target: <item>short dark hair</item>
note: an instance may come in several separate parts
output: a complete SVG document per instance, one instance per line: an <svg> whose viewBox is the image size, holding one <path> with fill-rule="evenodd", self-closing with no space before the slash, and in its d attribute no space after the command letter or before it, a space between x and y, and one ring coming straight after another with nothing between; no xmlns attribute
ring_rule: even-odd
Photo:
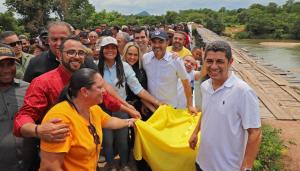
<svg viewBox="0 0 300 171"><path fill-rule="evenodd" d="M139 27L137 28L136 29L135 27L133 36L134 38L136 33L142 33L140 32L144 31L146 36L148 37L147 31L146 28Z"/></svg>
<svg viewBox="0 0 300 171"><path fill-rule="evenodd" d="M3 43L4 43L4 39L10 36L15 35L16 35L16 33L12 31L5 31L1 33L0 36L0 42Z"/></svg>
<svg viewBox="0 0 300 171"><path fill-rule="evenodd" d="M114 29L118 31L120 30L120 27L116 25L112 27Z"/></svg>
<svg viewBox="0 0 300 171"><path fill-rule="evenodd" d="M217 51L225 52L225 56L228 60L228 61L232 58L232 54L230 45L227 42L223 41L215 41L210 43L206 46L205 51L204 59L205 58L207 57L207 53L210 51L219 52Z"/></svg>
<svg viewBox="0 0 300 171"><path fill-rule="evenodd" d="M72 40L80 42L80 40L78 36L70 35L72 36L67 37L64 39L63 40L59 47L59 49L62 53L63 52L64 46L64 45L68 40Z"/></svg>

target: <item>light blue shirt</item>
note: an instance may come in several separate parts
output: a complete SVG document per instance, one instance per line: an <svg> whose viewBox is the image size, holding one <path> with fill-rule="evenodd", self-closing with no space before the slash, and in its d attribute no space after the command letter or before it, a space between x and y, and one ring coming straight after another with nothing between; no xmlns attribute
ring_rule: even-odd
<svg viewBox="0 0 300 171"><path fill-rule="evenodd" d="M183 60L180 58L173 59L171 52L166 52L163 58L159 60L155 57L153 51L145 54L143 58L143 67L147 75L148 89L151 95L155 96L159 100L174 107L178 107L178 100L177 102L178 91L177 87L178 81L178 77L180 80L184 80L188 79L188 76L184 66ZM186 98L184 95L182 98Z"/></svg>
<svg viewBox="0 0 300 171"><path fill-rule="evenodd" d="M124 85L119 87L115 85L118 82L116 66L116 62L110 69L105 63L104 70L104 75L103 77L106 82L113 86L113 87L117 92L120 96L122 98L125 100L127 96L125 86L126 84L124 83L126 82L132 92L137 95L138 94L143 90L143 88L139 82L135 75L135 73L132 68L128 63L124 62L122 62L124 70L125 76L125 81L123 84Z"/></svg>

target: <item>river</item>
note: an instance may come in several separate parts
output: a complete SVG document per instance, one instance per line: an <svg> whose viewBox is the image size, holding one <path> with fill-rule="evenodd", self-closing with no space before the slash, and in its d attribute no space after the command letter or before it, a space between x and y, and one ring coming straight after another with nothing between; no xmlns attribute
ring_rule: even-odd
<svg viewBox="0 0 300 171"><path fill-rule="evenodd" d="M261 45L258 43L265 42L271 42L272 40L230 40L230 41L235 47L247 49L250 53L263 58L266 63L272 64L282 69L287 71L291 71L298 78L296 79L300 79L300 46L288 47L282 47ZM278 42L277 40L273 40L273 43L274 42ZM300 43L300 42L296 42L296 43Z"/></svg>

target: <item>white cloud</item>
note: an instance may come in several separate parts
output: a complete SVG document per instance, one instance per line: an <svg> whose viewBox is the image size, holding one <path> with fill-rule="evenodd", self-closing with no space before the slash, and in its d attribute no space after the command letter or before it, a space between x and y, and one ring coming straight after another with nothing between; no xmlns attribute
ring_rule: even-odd
<svg viewBox="0 0 300 171"><path fill-rule="evenodd" d="M212 9L217 10L224 6L229 9L246 8L250 5L254 3L268 4L270 2L274 2L280 5L284 4L288 0L90 0L90 3L94 5L97 11L100 11L104 9L108 11L117 11L124 14L135 14L145 10L151 14L159 15L164 14L168 11L176 11L188 9L193 9L208 8ZM3 4L6 0L0 0L0 12L4 12L7 8Z"/></svg>
<svg viewBox="0 0 300 171"><path fill-rule="evenodd" d="M5 12L7 9L5 5L4 7L4 4L5 0L0 0L0 12Z"/></svg>
<svg viewBox="0 0 300 171"><path fill-rule="evenodd" d="M250 5L254 3L268 4L270 2L275 2L280 5L284 4L287 0L184 0L186 1L178 0L106 0L102 1L96 0L89 0L95 7L97 11L105 9L108 11L117 11L124 14L135 14L145 10L152 14L159 14L157 15L163 14L167 11L176 11L188 9L193 9L208 8L216 10L220 9L221 7L225 7L229 9L246 8Z"/></svg>

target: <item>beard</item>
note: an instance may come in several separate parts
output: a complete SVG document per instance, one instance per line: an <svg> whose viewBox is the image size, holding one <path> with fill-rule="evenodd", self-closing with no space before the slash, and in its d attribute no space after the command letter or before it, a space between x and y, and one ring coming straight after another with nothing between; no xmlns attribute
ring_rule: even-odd
<svg viewBox="0 0 300 171"><path fill-rule="evenodd" d="M65 62L67 61L62 60L62 65L71 72L74 72L80 69L82 65L82 62L77 60L71 61ZM79 63L77 64L71 64L73 63Z"/></svg>

